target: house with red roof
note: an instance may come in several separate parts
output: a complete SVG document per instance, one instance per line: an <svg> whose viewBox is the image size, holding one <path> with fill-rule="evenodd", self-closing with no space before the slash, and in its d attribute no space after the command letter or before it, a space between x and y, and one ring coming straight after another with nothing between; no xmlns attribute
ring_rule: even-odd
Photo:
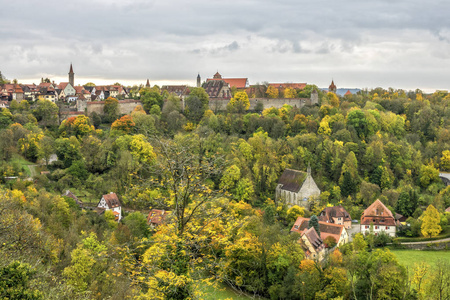
<svg viewBox="0 0 450 300"><path fill-rule="evenodd" d="M65 96L72 96L76 94L76 91L74 87L68 82L62 82L55 88L63 91Z"/></svg>
<svg viewBox="0 0 450 300"><path fill-rule="evenodd" d="M363 213L361 217L360 228L361 233L365 234L370 232L371 227L373 224L373 234L377 235L382 232L384 232L390 236L395 237L396 233L396 223L395 218L391 211L378 199L374 203L369 206Z"/></svg>
<svg viewBox="0 0 450 300"><path fill-rule="evenodd" d="M317 233L317 232L313 226L304 232L301 236L299 241L307 259L311 259L321 261L325 253L325 245L323 241Z"/></svg>
<svg viewBox="0 0 450 300"><path fill-rule="evenodd" d="M352 220L350 215L340 204L339 206L327 207L320 213L318 217L319 221L322 221L328 223L332 223L340 225L345 225L343 226L347 229L351 228L351 226Z"/></svg>
<svg viewBox="0 0 450 300"><path fill-rule="evenodd" d="M248 78L223 78L219 72L215 72L217 73L212 77L214 78L209 78L205 81L207 82L210 81L215 81L222 80L226 83L227 83L230 88L232 88L234 87L238 89L244 89L248 87L249 86L248 82Z"/></svg>
<svg viewBox="0 0 450 300"><path fill-rule="evenodd" d="M156 209L152 209L149 213L147 217L148 225L154 228L163 223L168 215L172 212L169 211Z"/></svg>
<svg viewBox="0 0 450 300"><path fill-rule="evenodd" d="M119 200L117 195L112 192L110 193L102 196L102 197L98 204L96 209L98 213L102 213L105 211L110 210L113 212L116 221L120 221L122 217L121 210L121 204Z"/></svg>
<svg viewBox="0 0 450 300"><path fill-rule="evenodd" d="M320 237L323 241L330 236L334 238L338 247L349 242L349 237L347 231L344 227L344 225L322 222L324 221L319 221L319 225ZM298 217L291 229L291 232L297 232L301 234L305 233L308 229L309 218Z"/></svg>

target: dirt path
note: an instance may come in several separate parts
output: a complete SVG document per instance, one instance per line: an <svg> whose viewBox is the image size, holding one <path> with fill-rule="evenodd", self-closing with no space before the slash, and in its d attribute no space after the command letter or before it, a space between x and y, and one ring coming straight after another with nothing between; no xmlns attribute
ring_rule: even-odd
<svg viewBox="0 0 450 300"><path fill-rule="evenodd" d="M445 239L433 240L429 241L413 242L401 242L401 244L406 245L424 244L434 243L449 242L450 242L450 238L443 238Z"/></svg>

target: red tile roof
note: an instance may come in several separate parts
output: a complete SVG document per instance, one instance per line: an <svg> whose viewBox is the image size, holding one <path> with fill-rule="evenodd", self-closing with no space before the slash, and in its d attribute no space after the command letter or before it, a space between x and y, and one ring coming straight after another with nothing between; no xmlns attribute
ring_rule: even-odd
<svg viewBox="0 0 450 300"><path fill-rule="evenodd" d="M343 207L339 205L339 206L330 207L326 207L319 215L318 217L320 221L331 223L335 223L334 222L333 218L337 218L342 217L344 222L345 221L350 221L352 220L350 215Z"/></svg>
<svg viewBox="0 0 450 300"><path fill-rule="evenodd" d="M303 89L306 87L306 83L269 83L269 86L272 86L276 88L287 89L285 88L296 89Z"/></svg>
<svg viewBox="0 0 450 300"><path fill-rule="evenodd" d="M121 206L121 204L116 194L111 192L110 194L103 195L102 198L105 199L105 200L107 204L110 209Z"/></svg>
<svg viewBox="0 0 450 300"><path fill-rule="evenodd" d="M349 89L344 95L345 96L352 95L352 94Z"/></svg>
<svg viewBox="0 0 450 300"><path fill-rule="evenodd" d="M247 83L248 79L246 78L212 78L214 79L208 78L207 81L223 80L224 81L231 87L235 87L239 89L243 89L247 87Z"/></svg>
<svg viewBox="0 0 450 300"><path fill-rule="evenodd" d="M339 242L342 231L345 230L343 225L333 224L320 221L319 220L320 239L324 240L329 236L333 236L331 237L335 238L336 242ZM291 230L291 232L297 232L301 234L303 234L308 228L309 218L298 217Z"/></svg>
<svg viewBox="0 0 450 300"><path fill-rule="evenodd" d="M159 225L164 222L166 217L170 212L171 211L160 210L156 209L152 209L149 213L147 218L149 226L150 224L155 225Z"/></svg>
<svg viewBox="0 0 450 300"><path fill-rule="evenodd" d="M378 199L374 203L369 206L363 213L361 217L361 225L369 225L372 223L375 225L395 226L395 219L391 211Z"/></svg>

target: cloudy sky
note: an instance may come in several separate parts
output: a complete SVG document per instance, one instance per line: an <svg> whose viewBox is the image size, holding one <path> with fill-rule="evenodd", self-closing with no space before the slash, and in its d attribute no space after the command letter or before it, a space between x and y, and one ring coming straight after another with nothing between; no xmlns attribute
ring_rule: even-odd
<svg viewBox="0 0 450 300"><path fill-rule="evenodd" d="M83 84L89 81L101 84L119 81L127 85L144 83L149 77L151 84L176 83L194 84L198 72L204 80L218 71L225 77L248 77L251 84L265 81L274 82L305 82L327 87L333 78L338 87L356 88L389 87L411 89L420 88L424 90L450 89L450 1L396 0L343 0L339 1L327 0L302 1L298 0L259 1L253 0L228 1L220 0L201 1L197 0L102 0L44 1L26 0L14 1L0 0L0 70L7 79L17 78L21 82L38 82L42 76L58 81L66 81L70 63L74 64L75 84Z"/></svg>

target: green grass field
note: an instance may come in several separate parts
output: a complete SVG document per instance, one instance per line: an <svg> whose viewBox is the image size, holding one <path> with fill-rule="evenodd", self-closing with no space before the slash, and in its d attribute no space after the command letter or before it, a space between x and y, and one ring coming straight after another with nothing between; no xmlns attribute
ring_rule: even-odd
<svg viewBox="0 0 450 300"><path fill-rule="evenodd" d="M441 260L450 261L450 251L431 251L409 250L391 250L391 252L395 254L400 264L401 264L408 268L410 273L413 268L415 263L425 262L431 266L434 266L437 261Z"/></svg>
<svg viewBox="0 0 450 300"><path fill-rule="evenodd" d="M28 176L30 176L32 175L28 165L32 165L33 163L26 160L26 159L19 155L14 155L11 160L12 163L19 165L24 169L24 173Z"/></svg>
<svg viewBox="0 0 450 300"><path fill-rule="evenodd" d="M209 286L205 284L205 285L202 286L202 290L204 294L204 300L222 300L227 299L240 300L257 299L261 300L265 298L253 297L238 293L229 287L226 286L222 284L220 284L218 288Z"/></svg>

